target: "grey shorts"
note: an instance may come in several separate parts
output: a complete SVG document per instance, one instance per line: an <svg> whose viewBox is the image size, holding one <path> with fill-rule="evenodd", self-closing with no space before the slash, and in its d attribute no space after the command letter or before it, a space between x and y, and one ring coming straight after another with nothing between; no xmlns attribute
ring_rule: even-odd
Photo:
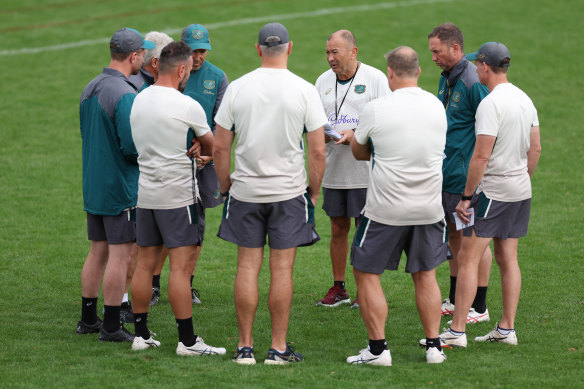
<svg viewBox="0 0 584 389"><path fill-rule="evenodd" d="M106 241L110 244L119 244L136 242L136 228L135 224L136 216L136 208L124 210L120 215L112 216L96 215L87 213L87 223L88 239L94 241Z"/></svg>
<svg viewBox="0 0 584 389"><path fill-rule="evenodd" d="M323 209L329 217L336 217L345 216L355 218L360 217L361 214L365 205L367 189L366 188L352 189L337 189L323 188Z"/></svg>
<svg viewBox="0 0 584 389"><path fill-rule="evenodd" d="M203 168L196 171L196 178L202 205L205 208L212 208L222 204L223 200L222 196L220 194L219 182L217 177L214 164L212 162L204 166Z"/></svg>
<svg viewBox="0 0 584 389"><path fill-rule="evenodd" d="M251 248L263 247L266 243L266 234L268 237L269 247L281 250L295 247L312 245L321 239L315 231L314 207L307 194L285 201L269 203L252 203L240 201L230 196L225 199L221 224L217 236L240 246Z"/></svg>
<svg viewBox="0 0 584 389"><path fill-rule="evenodd" d="M446 225L444 220L428 225L406 226L393 226L375 222L363 216L355 234L351 250L351 263L357 270L368 273L381 274L386 270L398 270L401 255L404 250L407 257L406 272L413 273L432 270L446 260L447 246L445 241Z"/></svg>
<svg viewBox="0 0 584 389"><path fill-rule="evenodd" d="M460 202L461 198L460 194L455 194L447 192L442 192L442 204L444 212L446 216L446 220L450 223L455 224L455 220L453 214L458 203Z"/></svg>
<svg viewBox="0 0 584 389"><path fill-rule="evenodd" d="M136 241L137 245L142 247L151 246L159 246L164 244L168 249L192 245L200 245L200 230L198 220L198 208L194 203L193 205L167 210L156 210L137 208L136 225Z"/></svg>
<svg viewBox="0 0 584 389"><path fill-rule="evenodd" d="M476 207L475 222L474 226L463 229L464 236L471 236L473 229L477 237L506 239L509 238L519 238L525 236L527 233L529 221L531 199L528 199L516 202L503 202L490 199L485 196L484 191L479 194Z"/></svg>

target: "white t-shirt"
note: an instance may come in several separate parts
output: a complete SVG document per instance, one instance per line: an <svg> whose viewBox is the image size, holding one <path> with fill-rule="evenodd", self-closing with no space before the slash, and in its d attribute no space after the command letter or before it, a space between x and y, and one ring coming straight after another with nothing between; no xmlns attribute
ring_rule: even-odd
<svg viewBox="0 0 584 389"><path fill-rule="evenodd" d="M357 128L361 111L368 102L391 93L386 75L379 70L361 62L353 80L343 84L337 82L337 75L330 69L325 72L317 79L316 84L320 97L331 127L338 132ZM349 145L336 145L334 141L329 141L327 145L326 169L324 174L322 186L328 188L336 189L367 188L369 171L369 161L357 161L353 156ZM335 116L335 99L336 101L336 108L339 112Z"/></svg>
<svg viewBox="0 0 584 389"><path fill-rule="evenodd" d="M226 129L231 129L234 125L237 144L235 148L235 169L231 176L232 185L230 191L231 196L241 201L257 203L279 202L291 199L305 192L307 187L304 152L302 142L304 127L309 133L323 126L327 121L315 87L286 69L258 68L229 84L220 107L215 117L215 123Z"/></svg>
<svg viewBox="0 0 584 389"><path fill-rule="evenodd" d="M193 99L172 88L153 85L147 88L137 95L132 107L130 118L133 139L138 153L139 174L137 207L148 209L172 209L194 204L196 195L196 181L193 177L191 161L186 154L190 146L186 141L191 128L196 136L202 136L210 131L203 108Z"/></svg>
<svg viewBox="0 0 584 389"><path fill-rule="evenodd" d="M520 201L531 198L531 183L527 168L527 152L530 147L530 135L532 126L539 126L537 111L529 97L522 91L511 83L504 83L496 86L486 98L479 104L476 114L476 123L475 127L477 135L489 135L497 138L478 191L484 191L487 197L498 201L511 202Z"/></svg>
<svg viewBox="0 0 584 389"><path fill-rule="evenodd" d="M355 134L358 144L365 145L371 140L373 150L369 185L364 213L366 217L379 223L396 226L411 225L424 225L439 222L444 216L441 199L442 187L442 160L446 140L447 122L445 111L443 106L436 96L417 87L410 87L395 90L391 95L380 98L366 105L361 114L360 122Z"/></svg>

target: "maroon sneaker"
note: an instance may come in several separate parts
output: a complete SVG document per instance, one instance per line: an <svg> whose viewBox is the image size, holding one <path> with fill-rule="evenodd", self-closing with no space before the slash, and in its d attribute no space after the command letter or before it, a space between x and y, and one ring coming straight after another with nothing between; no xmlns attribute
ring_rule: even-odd
<svg viewBox="0 0 584 389"><path fill-rule="evenodd" d="M348 304L351 302L347 291L341 288L340 286L335 285L330 288L328 292L324 298L316 303L317 306L321 306L334 307L338 306L342 304Z"/></svg>

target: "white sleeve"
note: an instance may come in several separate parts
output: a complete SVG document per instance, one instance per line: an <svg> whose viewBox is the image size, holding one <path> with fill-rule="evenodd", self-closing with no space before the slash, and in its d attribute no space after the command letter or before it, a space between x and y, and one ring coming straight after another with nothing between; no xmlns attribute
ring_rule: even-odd
<svg viewBox="0 0 584 389"><path fill-rule="evenodd" d="M314 131L328 123L328 119L327 118L321 101L318 92L315 87L309 84L309 86L306 93L307 105L305 120L305 127L308 132Z"/></svg>
<svg viewBox="0 0 584 389"><path fill-rule="evenodd" d="M194 100L193 99L191 104L189 104L187 111L187 116L186 120L189 125L189 127L193 129L197 137L204 135L211 130L208 125L205 113L202 107L199 103Z"/></svg>
<svg viewBox="0 0 584 389"><path fill-rule="evenodd" d="M358 125L355 131L355 138L358 143L365 146L368 142L375 125L374 104L372 100L371 102L367 103L361 112Z"/></svg>
<svg viewBox="0 0 584 389"><path fill-rule="evenodd" d="M214 119L215 123L220 126L230 131L234 125L234 119L231 107L232 107L232 99L233 83L230 83L227 88L224 95L220 106Z"/></svg>
<svg viewBox="0 0 584 389"><path fill-rule="evenodd" d="M378 98L387 95L391 94L392 93L389 87L389 83L387 78L385 74L383 72L379 71L378 73L377 71L377 76L375 84L376 84L376 95L373 97Z"/></svg>
<svg viewBox="0 0 584 389"><path fill-rule="evenodd" d="M497 137L499 131L500 125L499 113L497 108L493 99L486 97L488 98L483 99L479 105L475 116L476 120L475 125L475 129L476 135L487 135Z"/></svg>

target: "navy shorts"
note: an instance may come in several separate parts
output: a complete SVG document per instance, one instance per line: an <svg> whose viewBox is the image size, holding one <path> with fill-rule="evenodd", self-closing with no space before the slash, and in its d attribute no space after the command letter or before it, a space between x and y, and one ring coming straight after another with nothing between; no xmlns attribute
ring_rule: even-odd
<svg viewBox="0 0 584 389"><path fill-rule="evenodd" d="M393 226L375 222L363 216L355 234L351 250L351 263L353 267L362 272L381 274L386 270L398 270L402 251L407 255L406 273L413 273L432 270L446 260L447 246L445 241L446 229L446 224L444 220L428 225L402 226Z"/></svg>
<svg viewBox="0 0 584 389"><path fill-rule="evenodd" d="M323 209L329 217L336 217L345 216L353 218L359 218L365 206L367 189L365 188L351 189L337 189L323 188Z"/></svg>
<svg viewBox="0 0 584 389"><path fill-rule="evenodd" d="M198 220L198 207L194 204L187 206L174 209L162 210L157 210L138 208L136 219L136 244L141 247L165 245L168 249L192 245L200 245L200 230Z"/></svg>
<svg viewBox="0 0 584 389"><path fill-rule="evenodd" d="M135 224L136 216L136 208L124 210L121 214L115 216L95 215L87 212L87 223L88 239L92 241L106 241L110 244L134 243L136 239L136 228Z"/></svg>
<svg viewBox="0 0 584 389"><path fill-rule="evenodd" d="M295 247L312 245L321 239L315 231L314 207L307 194L285 201L268 203L253 203L240 201L228 195L224 202L223 215L219 231L217 236L243 247L256 248L265 246L267 234L269 247L281 250Z"/></svg>
<svg viewBox="0 0 584 389"><path fill-rule="evenodd" d="M529 221L531 199L528 199L516 202L503 202L487 198L483 191L478 196L476 208L475 221L474 225L463 230L464 236L471 236L473 229L477 237L506 239L509 238L519 238L525 236L527 233Z"/></svg>

